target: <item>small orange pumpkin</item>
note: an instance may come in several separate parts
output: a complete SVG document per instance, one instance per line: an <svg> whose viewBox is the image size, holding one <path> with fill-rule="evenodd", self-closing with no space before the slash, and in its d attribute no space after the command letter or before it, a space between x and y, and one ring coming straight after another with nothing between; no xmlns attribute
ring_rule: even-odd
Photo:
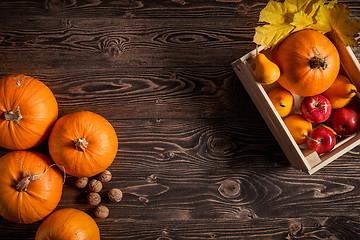
<svg viewBox="0 0 360 240"><path fill-rule="evenodd" d="M272 55L272 61L279 66L281 73L278 83L287 90L299 96L311 96L319 94L323 92L329 88L335 80L339 72L340 62L338 51L334 45L325 35L313 30L301 30L290 35L278 46L274 48Z"/></svg>
<svg viewBox="0 0 360 240"><path fill-rule="evenodd" d="M64 178L61 173L48 157L40 153L32 151L15 151L5 154L0 160L0 177L1 181L0 188L0 215L8 220L19 223L32 223L40 220L44 218L56 208L61 198Z"/></svg>
<svg viewBox="0 0 360 240"><path fill-rule="evenodd" d="M36 146L42 142L48 135L58 116L58 107L57 102L52 92L45 84L34 78L23 75L10 75L0 79L0 145L1 147L13 150L25 150Z"/></svg>
<svg viewBox="0 0 360 240"><path fill-rule="evenodd" d="M78 177L91 177L107 169L113 161L117 153L118 147L118 141L116 133L111 124L103 117L95 113L88 111L80 111L65 115L56 122L49 136L49 151L51 156L55 163L61 164L65 169L67 174Z"/></svg>
<svg viewBox="0 0 360 240"><path fill-rule="evenodd" d="M100 240L100 232L95 220L83 211L71 208L66 208L64 209L58 210L45 219L40 225L36 233L35 240L49 240L47 239L56 240Z"/></svg>

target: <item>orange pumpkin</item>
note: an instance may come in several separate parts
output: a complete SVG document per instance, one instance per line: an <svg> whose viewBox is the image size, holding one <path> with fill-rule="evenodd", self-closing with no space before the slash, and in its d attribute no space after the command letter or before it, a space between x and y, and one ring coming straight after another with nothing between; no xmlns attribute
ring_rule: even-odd
<svg viewBox="0 0 360 240"><path fill-rule="evenodd" d="M49 240L47 239L56 240L100 240L100 232L95 220L83 211L71 208L66 208L64 209L58 210L45 219L40 225L36 233L35 240Z"/></svg>
<svg viewBox="0 0 360 240"><path fill-rule="evenodd" d="M117 153L118 147L118 142L116 132L110 123L103 117L95 113L87 111L80 111L65 115L56 122L49 136L49 151L54 162L61 164L65 169L67 174L78 177L91 177L107 169L113 161Z"/></svg>
<svg viewBox="0 0 360 240"><path fill-rule="evenodd" d="M48 135L58 116L58 107L56 99L50 89L43 83L31 77L23 75L10 75L0 79L0 146L12 150L25 150L36 146L42 142Z"/></svg>
<svg viewBox="0 0 360 240"><path fill-rule="evenodd" d="M302 96L311 96L319 94L323 92L329 88L335 80L339 72L340 64L339 55L337 50L333 43L324 35L314 30L302 30L292 34L285 39L279 46L275 47L272 56L272 61L279 66L281 73L278 83L292 93Z"/></svg>
<svg viewBox="0 0 360 240"><path fill-rule="evenodd" d="M1 181L0 188L0 215L8 220L19 223L32 223L40 220L44 218L56 208L61 198L63 186L63 178L62 173L52 162L48 157L40 153L32 151L12 151L0 158L0 177Z"/></svg>

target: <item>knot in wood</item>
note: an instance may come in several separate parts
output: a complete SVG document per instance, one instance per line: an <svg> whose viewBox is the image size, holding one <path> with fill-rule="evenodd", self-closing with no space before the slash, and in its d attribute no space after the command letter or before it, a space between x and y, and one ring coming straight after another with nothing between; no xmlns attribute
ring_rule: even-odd
<svg viewBox="0 0 360 240"><path fill-rule="evenodd" d="M168 237L169 233L167 229L163 229L161 233L162 236L157 238L156 240L172 240L172 238Z"/></svg>
<svg viewBox="0 0 360 240"><path fill-rule="evenodd" d="M208 147L214 155L219 156L225 156L231 154L233 151L234 153L235 145L227 136L213 136L208 139L208 144L207 142Z"/></svg>
<svg viewBox="0 0 360 240"><path fill-rule="evenodd" d="M299 222L292 222L291 224L290 222L289 228L289 232L291 236L297 236L302 233L303 228L301 223Z"/></svg>
<svg viewBox="0 0 360 240"><path fill-rule="evenodd" d="M50 10L55 10L53 11L59 10L63 8L64 8L65 3L64 0L45 0L45 7Z"/></svg>
<svg viewBox="0 0 360 240"><path fill-rule="evenodd" d="M110 37L103 39L101 43L100 42L100 47L103 52L111 56L112 57L118 57L126 48L124 44L124 42L128 41L128 39L125 39L113 37Z"/></svg>
<svg viewBox="0 0 360 240"><path fill-rule="evenodd" d="M158 177L154 174L151 175L146 178L147 183L148 182L151 183L156 182L157 178Z"/></svg>
<svg viewBox="0 0 360 240"><path fill-rule="evenodd" d="M251 219L258 218L254 211L251 208L241 207L238 209L237 216L238 218L243 219Z"/></svg>
<svg viewBox="0 0 360 240"><path fill-rule="evenodd" d="M240 183L237 181L232 179L228 179L224 181L223 181L219 187L218 190L220 194L224 197L229 198L233 198L239 196L241 188L240 187Z"/></svg>

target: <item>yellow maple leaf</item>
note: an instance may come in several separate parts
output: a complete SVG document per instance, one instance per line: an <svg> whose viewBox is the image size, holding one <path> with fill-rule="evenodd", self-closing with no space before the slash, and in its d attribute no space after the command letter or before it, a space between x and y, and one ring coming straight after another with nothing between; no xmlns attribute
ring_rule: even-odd
<svg viewBox="0 0 360 240"><path fill-rule="evenodd" d="M254 37L254 42L260 45L266 46L264 48L268 48L275 45L280 42L284 39L293 31L295 27L291 25L287 24L267 24L262 26L256 27L256 31Z"/></svg>
<svg viewBox="0 0 360 240"><path fill-rule="evenodd" d="M296 13L295 12L293 20L290 24L294 26L295 27L294 32L307 28L312 25L313 25L313 17L304 13L303 11L300 11Z"/></svg>
<svg viewBox="0 0 360 240"><path fill-rule="evenodd" d="M256 32L254 38L254 42L263 45L267 48L276 45L293 32L301 30L310 26L314 24L314 16L316 12L317 7L325 2L327 0L285 0L284 3L278 2L279 1L270 0L264 9L260 13L259 21L268 23L268 25L261 26L256 28Z"/></svg>
<svg viewBox="0 0 360 240"><path fill-rule="evenodd" d="M317 13L316 17L315 15L316 22L312 27L313 29L318 31L322 33L326 33L331 31L332 30L330 22L331 15L331 11L334 7L336 2L334 1L333 1L328 4L319 6Z"/></svg>
<svg viewBox="0 0 360 240"><path fill-rule="evenodd" d="M265 8L261 10L259 20L261 22L266 22L270 24L276 24L289 23L292 21L292 17L291 13L289 16L289 9L287 9L285 4L271 0L272 1L269 1Z"/></svg>
<svg viewBox="0 0 360 240"><path fill-rule="evenodd" d="M312 26L313 29L323 33L328 33L326 32L334 31L339 37L345 45L350 46L358 46L358 42L354 39L354 35L360 31L360 21L356 21L350 18L350 11L346 4L331 4L320 6L318 12L316 16L317 23Z"/></svg>
<svg viewBox="0 0 360 240"><path fill-rule="evenodd" d="M360 22L350 18L350 10L348 9L346 4L338 4L336 0L330 1L327 5L325 0L284 0L284 3L272 0L270 0L264 9L260 13L259 21L268 23L255 29L254 42L265 46L266 48L274 46L278 44L289 35L294 32L304 29L312 29L320 32L324 34L331 31L335 32L346 46L358 46L358 44L354 37L356 33L360 32Z"/></svg>
<svg viewBox="0 0 360 240"><path fill-rule="evenodd" d="M299 12L301 11L308 15L309 15L313 16L315 13L318 6L322 5L327 1L325 0L285 0L283 4L287 5L287 9L292 9L293 12Z"/></svg>

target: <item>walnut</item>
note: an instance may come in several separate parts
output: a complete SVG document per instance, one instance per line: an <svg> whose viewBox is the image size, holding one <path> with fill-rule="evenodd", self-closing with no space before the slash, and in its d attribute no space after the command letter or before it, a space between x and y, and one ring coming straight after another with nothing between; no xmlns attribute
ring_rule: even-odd
<svg viewBox="0 0 360 240"><path fill-rule="evenodd" d="M85 188L88 182L88 178L86 177L80 177L76 179L75 182L75 186L78 188Z"/></svg>
<svg viewBox="0 0 360 240"><path fill-rule="evenodd" d="M101 205L102 206L97 206L95 210L95 216L97 216L99 218L105 218L107 217L109 213L109 209L105 206Z"/></svg>
<svg viewBox="0 0 360 240"><path fill-rule="evenodd" d="M99 174L99 180L102 182L109 182L111 180L112 176L111 172L107 170L105 170Z"/></svg>
<svg viewBox="0 0 360 240"><path fill-rule="evenodd" d="M101 197L98 193L94 192L90 192L87 196L87 201L89 204L94 206L99 204L101 201Z"/></svg>
<svg viewBox="0 0 360 240"><path fill-rule="evenodd" d="M89 184L89 189L94 192L99 192L101 191L103 186L101 181L100 181L96 179L92 179Z"/></svg>
<svg viewBox="0 0 360 240"><path fill-rule="evenodd" d="M108 193L108 196L111 201L115 202L119 202L123 199L122 198L123 195L121 190L116 188L111 189Z"/></svg>

